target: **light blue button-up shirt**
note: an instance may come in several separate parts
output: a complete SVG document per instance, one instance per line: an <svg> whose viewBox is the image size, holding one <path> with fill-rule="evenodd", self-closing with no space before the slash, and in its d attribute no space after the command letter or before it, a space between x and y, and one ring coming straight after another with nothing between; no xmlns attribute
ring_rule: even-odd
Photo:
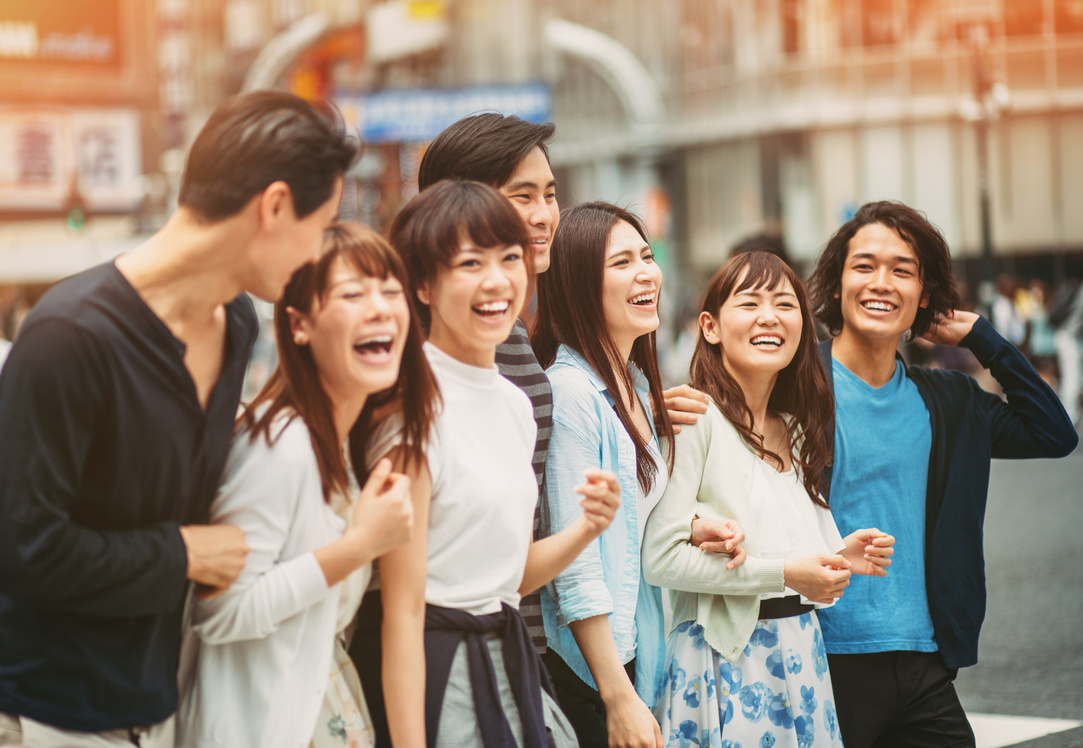
<svg viewBox="0 0 1083 748"><path fill-rule="evenodd" d="M541 594L543 618L548 644L585 683L598 688L568 626L570 622L607 614L617 649L626 664L634 655L636 662L636 690L649 707L655 704L663 675L665 650L661 590L643 581L638 516L636 458L634 444L613 408L614 400L597 374L577 352L562 345L547 372L553 389L553 424L546 464L545 491L542 503L542 535L560 532L582 516L581 496L572 489L584 482L584 470L601 468L617 475L622 501L609 528L592 542ZM653 427L647 377L629 363L633 385ZM663 489L668 476L663 469L655 477Z"/></svg>

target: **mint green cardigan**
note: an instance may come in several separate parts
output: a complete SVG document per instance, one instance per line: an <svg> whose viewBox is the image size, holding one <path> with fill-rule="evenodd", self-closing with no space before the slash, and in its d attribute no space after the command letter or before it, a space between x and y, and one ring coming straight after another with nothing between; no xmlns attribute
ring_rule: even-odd
<svg viewBox="0 0 1083 748"><path fill-rule="evenodd" d="M713 402L695 425L684 425L675 439L675 465L664 495L651 514L646 525L642 554L644 576L650 584L668 588L673 608L672 628L691 619L703 626L706 642L725 659L735 661L747 646L758 619L760 594L784 591L783 560L760 559L755 513L749 494L756 455ZM734 571L725 569L729 556L705 552L689 543L691 523L695 516L737 520L745 533L746 561Z"/></svg>

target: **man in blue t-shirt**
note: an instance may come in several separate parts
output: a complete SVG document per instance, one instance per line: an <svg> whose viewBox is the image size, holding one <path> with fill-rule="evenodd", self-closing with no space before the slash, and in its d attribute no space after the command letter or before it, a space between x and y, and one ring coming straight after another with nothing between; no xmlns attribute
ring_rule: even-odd
<svg viewBox="0 0 1083 748"><path fill-rule="evenodd" d="M985 602L982 530L991 458L1059 457L1071 452L1078 439L1056 396L1025 359L979 315L955 310L959 300L946 241L921 213L897 202L865 204L829 241L809 281L811 303L834 337L821 345L821 356L837 402L833 468L825 474L823 488L843 536L860 527L877 527L896 536L892 572L884 578L853 578L843 598L820 614L842 735L848 748L868 746L974 746L974 736L952 685L958 668L974 664ZM900 337L922 336L938 345L967 347L1001 384L1009 402L983 391L964 373L905 366L896 353Z"/></svg>

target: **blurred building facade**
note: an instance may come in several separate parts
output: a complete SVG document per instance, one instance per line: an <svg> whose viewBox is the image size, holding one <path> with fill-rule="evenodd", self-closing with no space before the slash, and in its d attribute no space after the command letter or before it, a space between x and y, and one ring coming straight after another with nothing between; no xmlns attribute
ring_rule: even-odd
<svg viewBox="0 0 1083 748"><path fill-rule="evenodd" d="M183 150L218 102L246 86L271 85L344 101L359 93L540 84L547 88L559 135L551 150L563 202L601 198L628 204L645 215L666 263L689 283L717 266L734 240L765 228L782 234L796 260L810 262L832 231L867 199L898 198L925 211L946 233L965 279L974 282L982 239L977 132L986 128L992 242L999 261L1057 279L1083 261L1083 148L1083 0L374 0L102 0L93 4L15 0L0 25L0 162L0 192L0 283L54 279L116 253L164 221L183 163ZM371 145L347 186L345 214L380 225L407 199L423 142ZM85 226L66 226L71 209L83 205L90 217ZM52 131L52 172L45 167L42 130ZM94 8L61 23L59 5ZM110 137L83 135L96 125ZM365 116L348 108L352 126Z"/></svg>

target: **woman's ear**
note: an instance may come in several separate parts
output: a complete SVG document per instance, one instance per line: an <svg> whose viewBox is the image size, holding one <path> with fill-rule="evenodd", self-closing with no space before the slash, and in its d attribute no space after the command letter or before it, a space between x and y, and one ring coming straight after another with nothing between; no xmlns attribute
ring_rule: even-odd
<svg viewBox="0 0 1083 748"><path fill-rule="evenodd" d="M287 306L286 310L289 320L289 325L292 339L295 345L302 346L307 345L309 341L309 322L307 317L294 308Z"/></svg>
<svg viewBox="0 0 1083 748"><path fill-rule="evenodd" d="M717 346L720 342L717 320L709 312L703 311L699 317L699 325L704 339L709 343Z"/></svg>
<svg viewBox="0 0 1083 748"><path fill-rule="evenodd" d="M430 295L429 288L427 283L422 283L418 285L416 292L416 296L419 302L427 306L430 306Z"/></svg>

